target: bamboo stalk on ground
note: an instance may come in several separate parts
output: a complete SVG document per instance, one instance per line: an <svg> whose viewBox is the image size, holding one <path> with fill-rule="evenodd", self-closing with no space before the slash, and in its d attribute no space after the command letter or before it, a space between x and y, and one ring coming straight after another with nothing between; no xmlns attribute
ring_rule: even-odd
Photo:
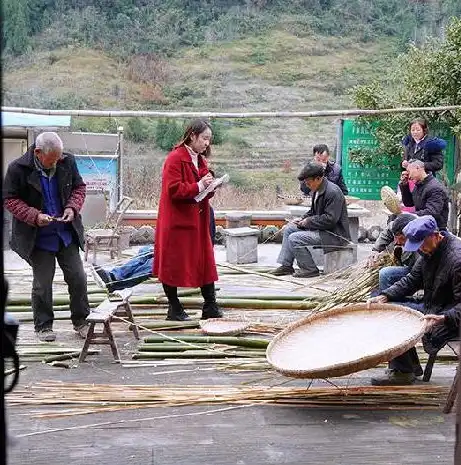
<svg viewBox="0 0 461 465"><path fill-rule="evenodd" d="M265 339L257 338L251 338L228 336L213 336L199 335L173 334L169 337L159 335L149 336L144 338L144 342L147 344L156 344L162 342L172 342L173 337L177 342L196 343L220 344L250 348L264 349L268 347L269 341Z"/></svg>

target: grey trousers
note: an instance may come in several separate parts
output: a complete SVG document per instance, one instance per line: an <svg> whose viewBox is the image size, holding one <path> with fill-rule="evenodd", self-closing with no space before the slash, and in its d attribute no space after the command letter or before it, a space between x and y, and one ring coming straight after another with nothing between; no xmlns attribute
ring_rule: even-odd
<svg viewBox="0 0 461 465"><path fill-rule="evenodd" d="M284 266L292 266L295 260L296 260L300 269L308 271L318 271L318 268L312 257L312 255L308 247L322 245L319 231L315 230L305 230L299 229L295 224L288 224L283 231L283 236L282 247L277 262Z"/></svg>
<svg viewBox="0 0 461 465"><path fill-rule="evenodd" d="M67 283L70 300L70 305L71 319L74 327L81 326L90 312L87 291L87 280L82 261L80 256L78 247L75 243L71 243L67 248L62 245L58 252L51 252L35 248L28 262L33 268L32 305L35 330L51 329L54 321L52 286L55 273L56 263L56 259L63 272L65 282Z"/></svg>

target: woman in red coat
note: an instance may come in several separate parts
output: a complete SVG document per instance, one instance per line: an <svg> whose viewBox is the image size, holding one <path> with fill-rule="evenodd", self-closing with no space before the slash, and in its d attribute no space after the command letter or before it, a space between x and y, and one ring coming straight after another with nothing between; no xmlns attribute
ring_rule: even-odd
<svg viewBox="0 0 461 465"><path fill-rule="evenodd" d="M206 159L210 152L212 132L209 124L202 120L195 120L188 126L182 139L168 155L163 166L161 192L156 229L153 275L159 278L169 302L167 319L183 321L189 318L178 298L177 287L200 287L204 300L202 319L222 317L222 311L217 307L214 283L218 278L210 232L210 213L209 198L214 194L210 194L203 200L197 203L194 198L214 180L208 169Z"/></svg>

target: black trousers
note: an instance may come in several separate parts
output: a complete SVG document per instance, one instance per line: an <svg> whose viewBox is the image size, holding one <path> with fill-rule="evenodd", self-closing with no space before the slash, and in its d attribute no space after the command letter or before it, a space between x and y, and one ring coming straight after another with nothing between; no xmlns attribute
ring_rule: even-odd
<svg viewBox="0 0 461 465"><path fill-rule="evenodd" d="M71 243L67 248L62 243L59 252L51 252L35 248L29 260L29 264L32 266L33 274L32 299L32 306L34 317L34 325L36 331L52 328L54 318L52 286L55 273L56 263L56 259L63 272L65 282L67 283L70 300L70 305L71 319L74 327L81 326L90 312L87 291L87 280L82 261L79 252L79 248L75 243Z"/></svg>
<svg viewBox="0 0 461 465"><path fill-rule="evenodd" d="M421 368L420 362L417 353L416 349L414 347L409 350L403 354L393 359L389 363L389 368L402 372L407 373L413 373L416 368Z"/></svg>

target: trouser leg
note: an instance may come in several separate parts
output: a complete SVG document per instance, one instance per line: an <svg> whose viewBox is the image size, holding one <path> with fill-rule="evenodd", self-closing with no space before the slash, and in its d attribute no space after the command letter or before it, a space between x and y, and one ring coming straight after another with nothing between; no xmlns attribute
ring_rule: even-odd
<svg viewBox="0 0 461 465"><path fill-rule="evenodd" d="M402 372L407 373L413 373L416 367L420 366L419 358L417 354L416 348L412 348L400 356L395 358L389 362L389 368Z"/></svg>
<svg viewBox="0 0 461 465"><path fill-rule="evenodd" d="M310 246L321 245L321 239L318 231L299 231L291 234L288 239L292 251L300 269L311 272L319 272L318 268L309 249Z"/></svg>
<svg viewBox="0 0 461 465"><path fill-rule="evenodd" d="M409 273L410 269L405 266L391 266L382 268L379 272L379 290L383 291L391 286Z"/></svg>
<svg viewBox="0 0 461 465"><path fill-rule="evenodd" d="M68 290L70 299L70 305L71 319L74 327L78 327L85 323L85 319L89 315L90 311L87 292L87 278L79 252L79 248L74 242L67 247L62 246L56 255L59 265L63 271L64 279L68 286Z"/></svg>
<svg viewBox="0 0 461 465"><path fill-rule="evenodd" d="M33 272L33 276L32 293L31 297L35 331L52 328L54 319L52 285L55 272L55 253L35 248L29 260Z"/></svg>
<svg viewBox="0 0 461 465"><path fill-rule="evenodd" d="M292 266L295 258L295 256L291 248L289 240L290 235L294 233L301 231L296 225L289 223L283 230L283 235L282 246L281 250L277 259L277 263L279 263L283 266Z"/></svg>

